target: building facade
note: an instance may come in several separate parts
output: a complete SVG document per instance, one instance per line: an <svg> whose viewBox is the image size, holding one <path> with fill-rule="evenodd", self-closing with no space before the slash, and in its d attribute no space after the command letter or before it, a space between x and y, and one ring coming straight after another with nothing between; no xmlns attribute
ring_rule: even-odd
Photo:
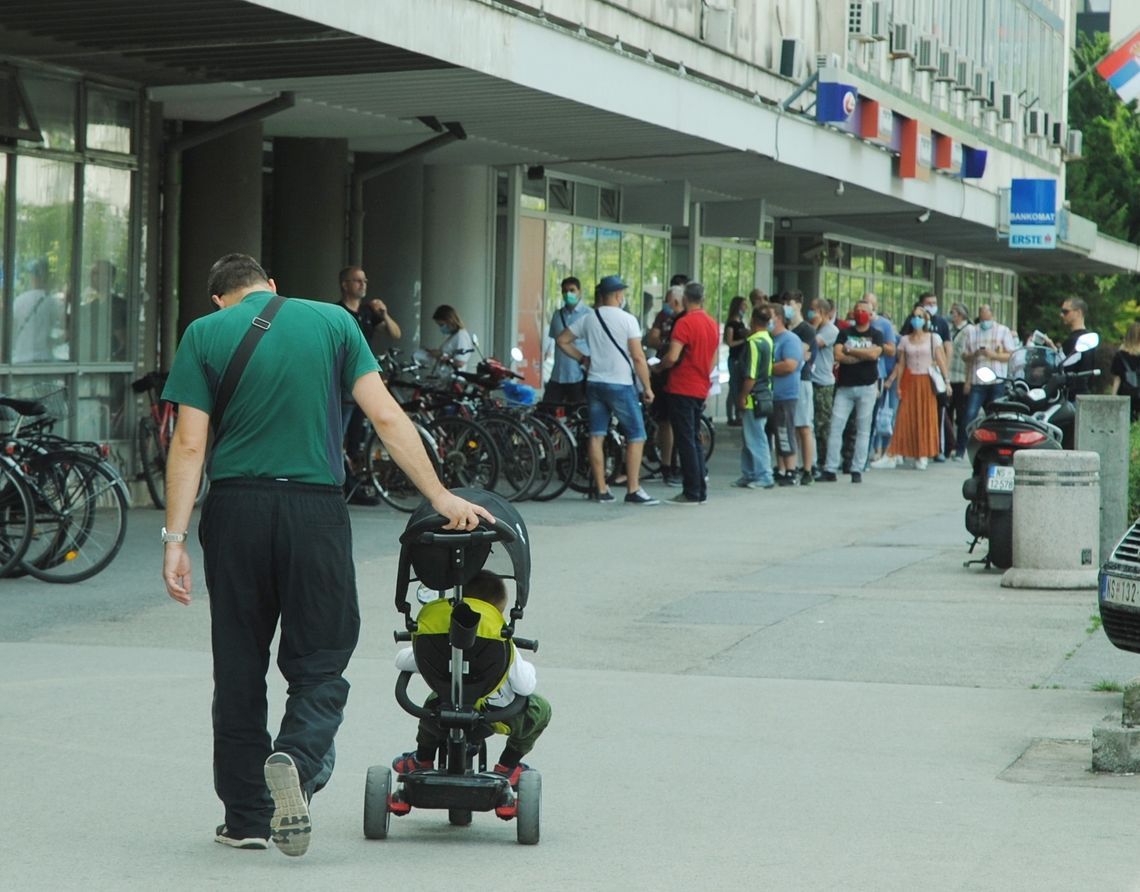
<svg viewBox="0 0 1140 892"><path fill-rule="evenodd" d="M67 388L69 434L111 442L121 464L134 467L132 428L143 406L128 386L134 375L168 365L181 330L209 308L203 278L212 259L232 249L260 256L286 294L335 300L340 266L359 262L406 332L401 349L437 343L431 312L440 303L455 305L488 354L522 346L527 380L542 384L545 331L564 275L586 283L617 273L631 283L630 308L648 322L673 272L705 281L718 319L736 294L794 288L836 300L842 313L864 290L875 290L891 315L905 314L917 295L929 289L974 308L989 302L1002 320L1016 326L1017 276L1024 272L1137 271L1137 248L1108 239L1060 205L1056 248L1032 252L1009 247L1007 192L1013 179L1056 179L1063 200L1065 167L1074 155L1065 127L1069 54L1078 10L1076 0L493 0L260 0L171 0L162 4L94 0L80 9L57 0L10 0L0 25L0 386L15 394Z"/></svg>

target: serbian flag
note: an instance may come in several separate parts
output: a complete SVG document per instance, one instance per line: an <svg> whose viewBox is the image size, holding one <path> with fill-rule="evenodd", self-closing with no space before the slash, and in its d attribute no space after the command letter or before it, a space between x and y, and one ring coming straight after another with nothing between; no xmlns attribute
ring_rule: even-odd
<svg viewBox="0 0 1140 892"><path fill-rule="evenodd" d="M1097 72L1105 79L1125 103L1140 98L1140 31L1137 31L1122 45L1103 59L1096 67Z"/></svg>

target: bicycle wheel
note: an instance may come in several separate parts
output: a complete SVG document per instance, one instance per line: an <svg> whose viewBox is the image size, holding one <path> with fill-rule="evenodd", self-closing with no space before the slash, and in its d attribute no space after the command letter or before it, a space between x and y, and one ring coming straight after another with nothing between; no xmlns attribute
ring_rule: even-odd
<svg viewBox="0 0 1140 892"><path fill-rule="evenodd" d="M0 466L0 576L7 575L19 567L19 563L28 549L33 528L34 512L33 502L28 489L21 476L12 467Z"/></svg>
<svg viewBox="0 0 1140 892"><path fill-rule="evenodd" d="M702 415L698 427L698 434L705 462L707 462L713 453L715 446L715 430L712 419L706 415Z"/></svg>
<svg viewBox="0 0 1140 892"><path fill-rule="evenodd" d="M538 451L533 440L525 428L511 416L498 413L489 413L479 418L479 424L491 435L499 460L499 475L494 490L509 501L521 501L526 498L533 483L539 460Z"/></svg>
<svg viewBox="0 0 1140 892"><path fill-rule="evenodd" d="M152 418L145 417L140 419L137 437L140 462L142 466L142 473L153 504L157 509L164 509L166 505L165 488L166 453L159 427ZM207 476L203 467L194 504L200 506L205 496L208 485ZM172 435L174 421L172 417L168 423L167 443Z"/></svg>
<svg viewBox="0 0 1140 892"><path fill-rule="evenodd" d="M554 443L544 424L529 414L517 416L516 421L531 435L537 454L534 478L524 498L532 500L545 490L555 477L554 454Z"/></svg>
<svg viewBox="0 0 1140 892"><path fill-rule="evenodd" d="M42 519L46 521L43 537L34 536L21 565L29 574L40 580L57 583L72 583L87 579L104 569L118 553L125 536L128 503L125 485L119 475L106 463L79 453L51 453L42 457L51 463L50 488L35 493L38 533Z"/></svg>
<svg viewBox="0 0 1140 892"><path fill-rule="evenodd" d="M550 439L552 448L551 461L553 472L551 479L541 491L531 497L537 501L549 501L563 494L569 486L574 475L577 461L577 440L567 424L561 419L553 416L536 414L534 419L543 424Z"/></svg>
<svg viewBox="0 0 1140 892"><path fill-rule="evenodd" d="M442 465L441 480L448 489L465 486L491 490L495 488L500 474L500 460L492 436L481 423L458 416L440 416L427 423L427 429L436 442L437 454Z"/></svg>
<svg viewBox="0 0 1140 892"><path fill-rule="evenodd" d="M401 512L412 513L422 502L424 497L395 461L381 439L373 432L369 437L366 448L369 476L384 502ZM417 423L413 422L429 460L438 476L442 470L436 441L430 433Z"/></svg>

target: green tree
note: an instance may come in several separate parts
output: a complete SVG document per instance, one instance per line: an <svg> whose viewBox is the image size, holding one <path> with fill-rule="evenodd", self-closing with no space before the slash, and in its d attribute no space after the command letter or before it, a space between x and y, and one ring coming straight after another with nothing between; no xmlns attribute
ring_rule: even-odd
<svg viewBox="0 0 1140 892"><path fill-rule="evenodd" d="M1066 193L1072 212L1095 222L1103 234L1133 242L1140 241L1140 121L1134 103L1125 105L1111 88L1092 68L1110 49L1109 35L1099 34L1092 41L1080 34L1074 54L1076 72L1088 72L1070 89L1068 127L1083 132L1083 160L1068 165ZM1038 329L1054 335L1063 334L1057 309L1065 297L1080 296L1090 304L1089 324L1109 340L1119 340L1130 323L1140 317L1140 278L1130 275L1096 276L1085 274L1060 275L1029 275L1020 279L1020 321L1023 329Z"/></svg>

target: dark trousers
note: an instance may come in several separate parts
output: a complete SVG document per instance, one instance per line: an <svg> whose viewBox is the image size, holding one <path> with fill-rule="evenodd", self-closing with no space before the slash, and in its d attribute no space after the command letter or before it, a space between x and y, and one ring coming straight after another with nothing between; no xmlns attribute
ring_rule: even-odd
<svg viewBox="0 0 1140 892"><path fill-rule="evenodd" d="M952 382L951 387L951 402L950 409L954 423L955 439L953 452L959 456L964 456L966 449L966 431L967 421L966 412L968 397L965 391L966 382ZM950 453L949 447L946 454Z"/></svg>
<svg viewBox="0 0 1140 892"><path fill-rule="evenodd" d="M706 470L704 458L699 439L700 420L704 405L704 400L694 397L671 393L668 398L669 406L669 416L674 435L675 449L680 461L684 494L690 498L703 500L707 498Z"/></svg>
<svg viewBox="0 0 1140 892"><path fill-rule="evenodd" d="M263 764L271 752L284 751L294 758L304 788L312 795L329 781L335 753L332 741L341 722L349 687L342 675L358 640L359 620L349 518L340 488L263 480L213 481L201 518L199 535L204 551L204 574L210 602L214 687L213 709L215 790L225 806L225 822L234 836L268 836L273 807L263 778ZM288 696L277 739L271 742L267 727L266 677L271 645L279 620L282 628L276 664L288 683Z"/></svg>

